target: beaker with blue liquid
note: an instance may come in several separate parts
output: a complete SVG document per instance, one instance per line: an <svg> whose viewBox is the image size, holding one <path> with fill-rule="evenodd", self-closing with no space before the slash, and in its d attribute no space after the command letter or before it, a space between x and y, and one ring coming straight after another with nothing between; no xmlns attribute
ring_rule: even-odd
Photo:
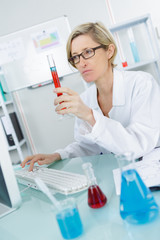
<svg viewBox="0 0 160 240"><path fill-rule="evenodd" d="M64 239L73 239L79 237L83 232L83 227L79 213L77 206L74 198L69 198L62 201L60 201L60 204L61 208L57 211L56 218L58 224L62 235Z"/></svg>
<svg viewBox="0 0 160 240"><path fill-rule="evenodd" d="M133 154L129 152L127 153L122 154L124 155L116 155L121 171L121 184L120 205L120 214L122 218L123 219L130 223L135 224L141 224L153 221L157 217L159 212L159 208L155 200L153 195L150 190L145 184L137 171L136 172L133 156Z"/></svg>
<svg viewBox="0 0 160 240"><path fill-rule="evenodd" d="M58 201L51 193L49 189L44 182L40 178L36 177L34 180L39 189L49 198L52 203L54 207L54 211L56 211L56 219L60 229L62 235L64 239L73 239L79 237L83 232L83 227L79 213L76 203L74 198L68 198L61 201Z"/></svg>

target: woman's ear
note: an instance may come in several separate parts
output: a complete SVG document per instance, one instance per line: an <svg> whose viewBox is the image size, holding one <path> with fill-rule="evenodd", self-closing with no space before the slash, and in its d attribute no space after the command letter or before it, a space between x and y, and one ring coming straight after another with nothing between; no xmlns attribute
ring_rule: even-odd
<svg viewBox="0 0 160 240"><path fill-rule="evenodd" d="M114 44L110 44L108 48L107 53L108 60L111 59L114 54L115 49L115 45Z"/></svg>

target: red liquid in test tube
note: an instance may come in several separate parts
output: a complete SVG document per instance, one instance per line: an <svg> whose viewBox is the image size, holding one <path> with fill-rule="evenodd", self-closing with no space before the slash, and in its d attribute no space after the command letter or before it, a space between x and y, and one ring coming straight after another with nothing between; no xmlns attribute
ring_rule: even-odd
<svg viewBox="0 0 160 240"><path fill-rule="evenodd" d="M51 72L53 81L55 88L61 87L60 81L57 73L56 67L53 56L52 57L52 53L51 55L47 55L48 62L50 67ZM63 94L61 93L57 93L57 96L61 96Z"/></svg>

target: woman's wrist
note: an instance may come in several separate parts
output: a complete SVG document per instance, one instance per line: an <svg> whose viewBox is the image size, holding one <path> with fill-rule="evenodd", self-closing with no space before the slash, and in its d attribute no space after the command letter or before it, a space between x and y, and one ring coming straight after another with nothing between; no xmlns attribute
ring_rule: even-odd
<svg viewBox="0 0 160 240"><path fill-rule="evenodd" d="M59 153L55 152L53 155L55 160L57 160L55 161L61 160L61 155Z"/></svg>
<svg viewBox="0 0 160 240"><path fill-rule="evenodd" d="M96 121L94 117L92 109L89 109L89 113L86 115L86 119L85 120L93 127L95 125Z"/></svg>

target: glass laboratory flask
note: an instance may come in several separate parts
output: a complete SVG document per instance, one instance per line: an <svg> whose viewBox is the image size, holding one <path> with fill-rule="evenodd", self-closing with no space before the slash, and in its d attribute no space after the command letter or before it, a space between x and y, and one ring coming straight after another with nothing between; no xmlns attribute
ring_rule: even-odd
<svg viewBox="0 0 160 240"><path fill-rule="evenodd" d="M122 154L124 155L117 155L118 162L121 170L121 184L120 205L120 214L122 218L123 219L130 223L135 224L141 224L149 222L153 220L158 216L158 212L159 212L158 206L150 190L144 183L137 171L136 172L133 156L133 154L129 152L127 153Z"/></svg>
<svg viewBox="0 0 160 240"><path fill-rule="evenodd" d="M92 208L100 208L104 206L107 202L107 199L105 195L97 184L96 178L94 174L94 169L93 171L92 164L89 162L82 164L82 167L88 180L88 205Z"/></svg>

